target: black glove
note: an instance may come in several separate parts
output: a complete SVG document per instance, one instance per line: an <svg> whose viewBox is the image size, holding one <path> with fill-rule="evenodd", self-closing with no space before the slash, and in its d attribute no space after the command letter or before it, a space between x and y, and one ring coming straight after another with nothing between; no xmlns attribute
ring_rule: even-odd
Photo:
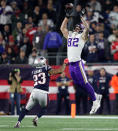
<svg viewBox="0 0 118 131"><path fill-rule="evenodd" d="M80 13L80 17L83 17L85 15L86 11L87 10L83 9L82 10Z"/></svg>
<svg viewBox="0 0 118 131"><path fill-rule="evenodd" d="M66 10L65 8L66 16L68 18L70 18L73 11L73 4L71 3L69 3L65 5Z"/></svg>

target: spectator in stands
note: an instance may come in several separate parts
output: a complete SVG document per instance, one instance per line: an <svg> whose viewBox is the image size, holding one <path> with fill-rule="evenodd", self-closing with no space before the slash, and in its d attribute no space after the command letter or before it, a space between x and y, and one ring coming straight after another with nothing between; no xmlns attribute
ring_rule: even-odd
<svg viewBox="0 0 118 131"><path fill-rule="evenodd" d="M18 16L20 16L21 12L20 8L18 7L21 7L17 5L20 3L16 3L19 1L13 0L10 2L10 4L13 10L13 14L17 17ZM14 27L14 25L11 26Z"/></svg>
<svg viewBox="0 0 118 131"><path fill-rule="evenodd" d="M46 8L47 2L48 1L50 0L45 1L43 0L37 0L37 5L44 9Z"/></svg>
<svg viewBox="0 0 118 131"><path fill-rule="evenodd" d="M28 64L33 65L36 58L37 59L39 57L37 51L37 49L35 47L33 50L32 48L32 53L30 55L28 59Z"/></svg>
<svg viewBox="0 0 118 131"><path fill-rule="evenodd" d="M89 69L87 71L87 78L90 84L91 84L95 91L96 93L98 91L97 87L96 83L97 85L96 78L96 77L94 73L94 70L90 69L90 67L88 67Z"/></svg>
<svg viewBox="0 0 118 131"><path fill-rule="evenodd" d="M1 55L4 51L4 46L3 48L2 40L0 40L0 57Z"/></svg>
<svg viewBox="0 0 118 131"><path fill-rule="evenodd" d="M103 20L103 16L98 12L93 11L93 9L87 6L86 7L87 11L85 15L85 17L88 21L92 22L96 22L99 23L101 19ZM102 21L102 22L103 22L104 21Z"/></svg>
<svg viewBox="0 0 118 131"><path fill-rule="evenodd" d="M41 18L42 12L39 6L35 6L32 17L33 17L33 21L36 26L37 26L39 21Z"/></svg>
<svg viewBox="0 0 118 131"><path fill-rule="evenodd" d="M22 30L23 36L24 37L26 37L27 30L28 29L24 27Z"/></svg>
<svg viewBox="0 0 118 131"><path fill-rule="evenodd" d="M109 90L110 86L109 83L110 85L111 76L112 75L108 74L104 68L101 68L99 72L100 72L98 76L97 75L97 79L98 85L97 83L98 87L98 91L100 95L101 94L102 95L101 106L99 111L101 111L98 113L102 114L103 112L104 102L106 101L108 112L109 115L111 112L110 102L109 97Z"/></svg>
<svg viewBox="0 0 118 131"><path fill-rule="evenodd" d="M43 49L45 52L46 50L49 57L50 57L49 62L50 65L54 64L55 66L56 62L56 58L59 47L62 45L62 39L59 33L56 32L54 28L50 28L50 31L46 34L44 42Z"/></svg>
<svg viewBox="0 0 118 131"><path fill-rule="evenodd" d="M114 5L113 10L110 12L109 17L110 22L111 26L116 25L114 26L118 26L118 5Z"/></svg>
<svg viewBox="0 0 118 131"><path fill-rule="evenodd" d="M103 32L105 38L107 38L109 35L109 31L106 29L105 28L104 23L100 23L96 24L95 32L96 30L95 35L97 39L99 34L101 32Z"/></svg>
<svg viewBox="0 0 118 131"><path fill-rule="evenodd" d="M41 26L42 26L43 31L48 31L49 26L50 27L54 27L54 24L52 20L47 17L49 16L45 13L42 14L42 19L40 20L38 25Z"/></svg>
<svg viewBox="0 0 118 131"><path fill-rule="evenodd" d="M97 22L91 22L90 25L90 34L95 34L96 32L96 28Z"/></svg>
<svg viewBox="0 0 118 131"><path fill-rule="evenodd" d="M15 63L18 64L28 64L28 60L26 56L25 49L24 51L21 47L19 56L17 56Z"/></svg>
<svg viewBox="0 0 118 131"><path fill-rule="evenodd" d="M10 34L11 36L11 32L9 26L10 25L6 25L5 24L4 29L2 33L5 41L8 43L9 39Z"/></svg>
<svg viewBox="0 0 118 131"><path fill-rule="evenodd" d="M15 43L14 39L12 35L10 35L9 38L9 43L7 44L5 49L7 53L7 51L10 46L13 50L16 56L17 54L18 56L19 49L18 51L18 47Z"/></svg>
<svg viewBox="0 0 118 131"><path fill-rule="evenodd" d="M32 11L34 6L33 7L33 3L35 3L35 1L31 1L34 2L28 5L28 2L32 2L30 1L24 1L23 5L23 9L22 14L24 14L24 19L27 20L28 18L28 16L32 15Z"/></svg>
<svg viewBox="0 0 118 131"><path fill-rule="evenodd" d="M76 113L77 115L84 114L84 115L87 114L87 110L88 110L88 96L84 89L80 87L78 87L78 85L74 85L74 88L75 88L75 102L76 102ZM81 111L81 104L82 104L82 111ZM84 111L82 112L82 111Z"/></svg>
<svg viewBox="0 0 118 131"><path fill-rule="evenodd" d="M103 12L105 12L109 10L110 12L112 10L113 6L113 2L110 0L105 0L103 4L102 3L102 8Z"/></svg>
<svg viewBox="0 0 118 131"><path fill-rule="evenodd" d="M84 17L85 17L86 20L90 22L93 22L94 21L93 16L93 11L90 7L89 9L88 7L87 12Z"/></svg>
<svg viewBox="0 0 118 131"><path fill-rule="evenodd" d="M13 14L11 18L12 22L12 31L16 28L16 24L19 22L22 22L23 25L26 21L25 16L26 15L22 13L24 12L21 12L17 7L17 9Z"/></svg>
<svg viewBox="0 0 118 131"><path fill-rule="evenodd" d="M65 107L66 115L69 115L70 113L69 101L69 97L68 86L70 85L70 81L68 77L66 75L65 77L65 72L64 72L60 75L61 76L57 78L56 83L58 87L57 102L57 107L56 114L59 114L61 110L61 104L64 97Z"/></svg>
<svg viewBox="0 0 118 131"><path fill-rule="evenodd" d="M24 35L22 39L22 43L21 41L19 48L22 48L24 51L25 49L26 57L29 57L29 55L32 51L32 46L29 41L29 38Z"/></svg>
<svg viewBox="0 0 118 131"><path fill-rule="evenodd" d="M86 44L85 49L87 52L87 62L92 62L90 63L97 62L98 62L98 55L97 50L98 52L97 43L95 41L95 35L93 34L91 34L89 40L90 41Z"/></svg>
<svg viewBox="0 0 118 131"><path fill-rule="evenodd" d="M110 84L114 91L116 99L115 100L115 114L118 115L118 71L116 74L112 76L112 78Z"/></svg>
<svg viewBox="0 0 118 131"><path fill-rule="evenodd" d="M8 56L7 58L7 53L4 51L1 56L0 59L0 64L10 64L9 61Z"/></svg>
<svg viewBox="0 0 118 131"><path fill-rule="evenodd" d="M26 35L29 39L31 45L32 45L32 41L35 33L36 33L37 29L37 27L33 27L33 24L32 23L28 23L28 25L26 26L28 26Z"/></svg>
<svg viewBox="0 0 118 131"><path fill-rule="evenodd" d="M39 49L42 49L43 44L38 44L34 45L34 40L32 44L32 40L38 39L37 38L38 32L36 33L37 29L37 25L38 25L42 26L42 30L45 31L44 35L46 34L45 33L49 32L49 27L53 27L55 23L58 30L60 28L60 24L64 16L65 4L68 2L61 0L56 2L52 0L43 0L45 1L40 0L32 1L34 0L20 2L22 1L18 0L8 0L6 5L6 0L1 0L0 5L1 3L0 12L0 32L1 32L6 43L4 46L3 48L7 48L5 46L8 46L9 40L9 36L12 35L14 36L14 40L16 45L17 45L20 49L23 45L25 49L25 45L23 41L27 41L25 37L28 37L30 42L30 46L27 46L26 53L27 58L30 53L31 55L32 47L32 46L36 46L38 52L38 49L41 54L45 54ZM90 33L93 33L98 40L99 36L99 32L103 32L104 36L104 38L109 40L110 43L115 40L118 33L117 26L116 26L118 22L117 21L118 8L116 0L111 2L111 0L102 1L102 7L98 0L89 0L89 4L85 4L85 0L78 1L75 0L74 2L76 6L74 9L74 16L75 18L73 22L72 19L69 20L68 29L72 29L71 27L77 23L80 22L80 18L78 14L79 14L83 6L87 9L87 12L85 13L85 17L88 21L90 24ZM65 46L63 51L61 50L62 52L66 50L66 46L64 45ZM108 63L112 60L108 60L111 58L107 58ZM104 46L107 51L106 47L110 47L110 44L109 46ZM113 34L110 33L113 28ZM11 20L12 22L12 31L11 28ZM28 45L29 42L24 42ZM41 32L41 35L43 35L43 32ZM15 28L18 26L19 29ZM102 62L100 58L100 62ZM54 11L56 10L57 12ZM22 29L23 26L23 31ZM33 35L35 34L36 36ZM1 49L2 51L2 46Z"/></svg>
<svg viewBox="0 0 118 131"><path fill-rule="evenodd" d="M0 27L1 31L3 31L4 25L8 24L11 25L11 16L13 12L12 8L10 7L12 6L6 5L6 0L1 0L0 5L1 3L0 12Z"/></svg>
<svg viewBox="0 0 118 131"><path fill-rule="evenodd" d="M49 2L48 1L47 8L47 12L49 19L53 20L54 23L56 23L56 12L54 8L53 7L53 3Z"/></svg>
<svg viewBox="0 0 118 131"><path fill-rule="evenodd" d="M21 22L17 22L16 27L13 31L12 34L14 37L15 42L16 40L17 46L20 46L21 43L23 38L21 37L23 37L22 32L22 23Z"/></svg>
<svg viewBox="0 0 118 131"><path fill-rule="evenodd" d="M7 51L8 61L9 59L9 64L14 64L15 62L16 57L14 52L12 48L10 47L8 47Z"/></svg>
<svg viewBox="0 0 118 131"><path fill-rule="evenodd" d="M21 86L22 80L21 76L20 75L20 69L14 69L13 71L9 73L9 77L8 82L10 85L10 90L9 88L10 95L11 109L11 115L14 115L15 113L15 103L16 101L17 115L21 114L20 113L20 101L21 99L20 94L22 90Z"/></svg>
<svg viewBox="0 0 118 131"><path fill-rule="evenodd" d="M114 41L116 41L116 36L118 36L118 27L116 27L112 29L112 34L109 35L108 40L110 43L110 44Z"/></svg>
<svg viewBox="0 0 118 131"><path fill-rule="evenodd" d="M107 62L105 61L110 59L110 54L109 56L110 52L110 47L107 40L104 38L104 36L103 32L100 32L98 35L97 43L98 51L98 61L101 62Z"/></svg>
<svg viewBox="0 0 118 131"><path fill-rule="evenodd" d="M97 11L101 12L102 9L101 6L100 2L96 1L98 0L89 0L91 1L87 4L92 8L93 11Z"/></svg>
<svg viewBox="0 0 118 131"><path fill-rule="evenodd" d="M116 40L112 42L111 47L111 53L113 56L113 61L116 62L118 61L118 36L116 36Z"/></svg>
<svg viewBox="0 0 118 131"><path fill-rule="evenodd" d="M17 5L17 2L14 0L13 1L12 0L10 4L11 6L11 7L15 13L18 9L20 11Z"/></svg>
<svg viewBox="0 0 118 131"><path fill-rule="evenodd" d="M0 32L0 55L4 52L6 43L4 39L3 40L3 36Z"/></svg>
<svg viewBox="0 0 118 131"><path fill-rule="evenodd" d="M34 24L32 16L29 16L27 22L33 26L34 28Z"/></svg>
<svg viewBox="0 0 118 131"><path fill-rule="evenodd" d="M33 41L33 47L36 48L39 54L44 55L42 49L43 51L43 45L45 37L47 32L45 32L42 30L42 26L38 26L36 33L34 34Z"/></svg>

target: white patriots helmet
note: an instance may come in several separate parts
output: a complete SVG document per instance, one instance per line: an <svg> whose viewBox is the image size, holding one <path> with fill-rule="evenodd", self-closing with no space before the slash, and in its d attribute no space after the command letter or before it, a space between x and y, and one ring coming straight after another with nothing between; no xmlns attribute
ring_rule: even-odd
<svg viewBox="0 0 118 131"><path fill-rule="evenodd" d="M41 56L37 58L36 58L34 62L34 65L37 67L42 67L47 65L46 60L46 58L42 56Z"/></svg>

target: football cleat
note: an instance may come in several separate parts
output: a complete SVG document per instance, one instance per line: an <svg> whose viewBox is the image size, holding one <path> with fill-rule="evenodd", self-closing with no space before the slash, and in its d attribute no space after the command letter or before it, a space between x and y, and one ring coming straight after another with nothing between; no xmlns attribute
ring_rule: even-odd
<svg viewBox="0 0 118 131"><path fill-rule="evenodd" d="M100 107L102 96L103 95L97 95L96 93L96 99L93 103L93 105L90 112L91 115L96 113L97 111Z"/></svg>
<svg viewBox="0 0 118 131"><path fill-rule="evenodd" d="M20 128L20 122L18 121L14 127L15 128Z"/></svg>
<svg viewBox="0 0 118 131"><path fill-rule="evenodd" d="M33 122L33 125L36 126L37 126L37 117L35 117L32 122Z"/></svg>

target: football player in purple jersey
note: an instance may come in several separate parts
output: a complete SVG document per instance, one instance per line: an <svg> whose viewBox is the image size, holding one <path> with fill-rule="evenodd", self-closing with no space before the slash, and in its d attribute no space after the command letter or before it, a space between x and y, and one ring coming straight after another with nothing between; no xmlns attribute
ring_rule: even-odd
<svg viewBox="0 0 118 131"><path fill-rule="evenodd" d="M85 10L83 10L80 14L80 16L82 24L84 27L83 31L80 31L80 27L82 26L79 26L80 24L76 26L75 27L72 32L67 29L67 25L69 20L69 14L71 17L71 14L67 13L65 19L63 21L60 29L63 35L67 40L67 54L69 62L69 70L74 83L75 84L83 88L89 95L90 96L93 103L92 110L91 108L90 114L95 114L98 109L99 109L102 96L103 95L100 95L96 94L93 88L88 81L87 78L84 67L84 64L81 58L81 54L85 44L88 39L89 30L89 26L86 20L84 20L83 16L85 12ZM69 7L69 8L70 10L73 9ZM70 12L72 11L67 11Z"/></svg>

